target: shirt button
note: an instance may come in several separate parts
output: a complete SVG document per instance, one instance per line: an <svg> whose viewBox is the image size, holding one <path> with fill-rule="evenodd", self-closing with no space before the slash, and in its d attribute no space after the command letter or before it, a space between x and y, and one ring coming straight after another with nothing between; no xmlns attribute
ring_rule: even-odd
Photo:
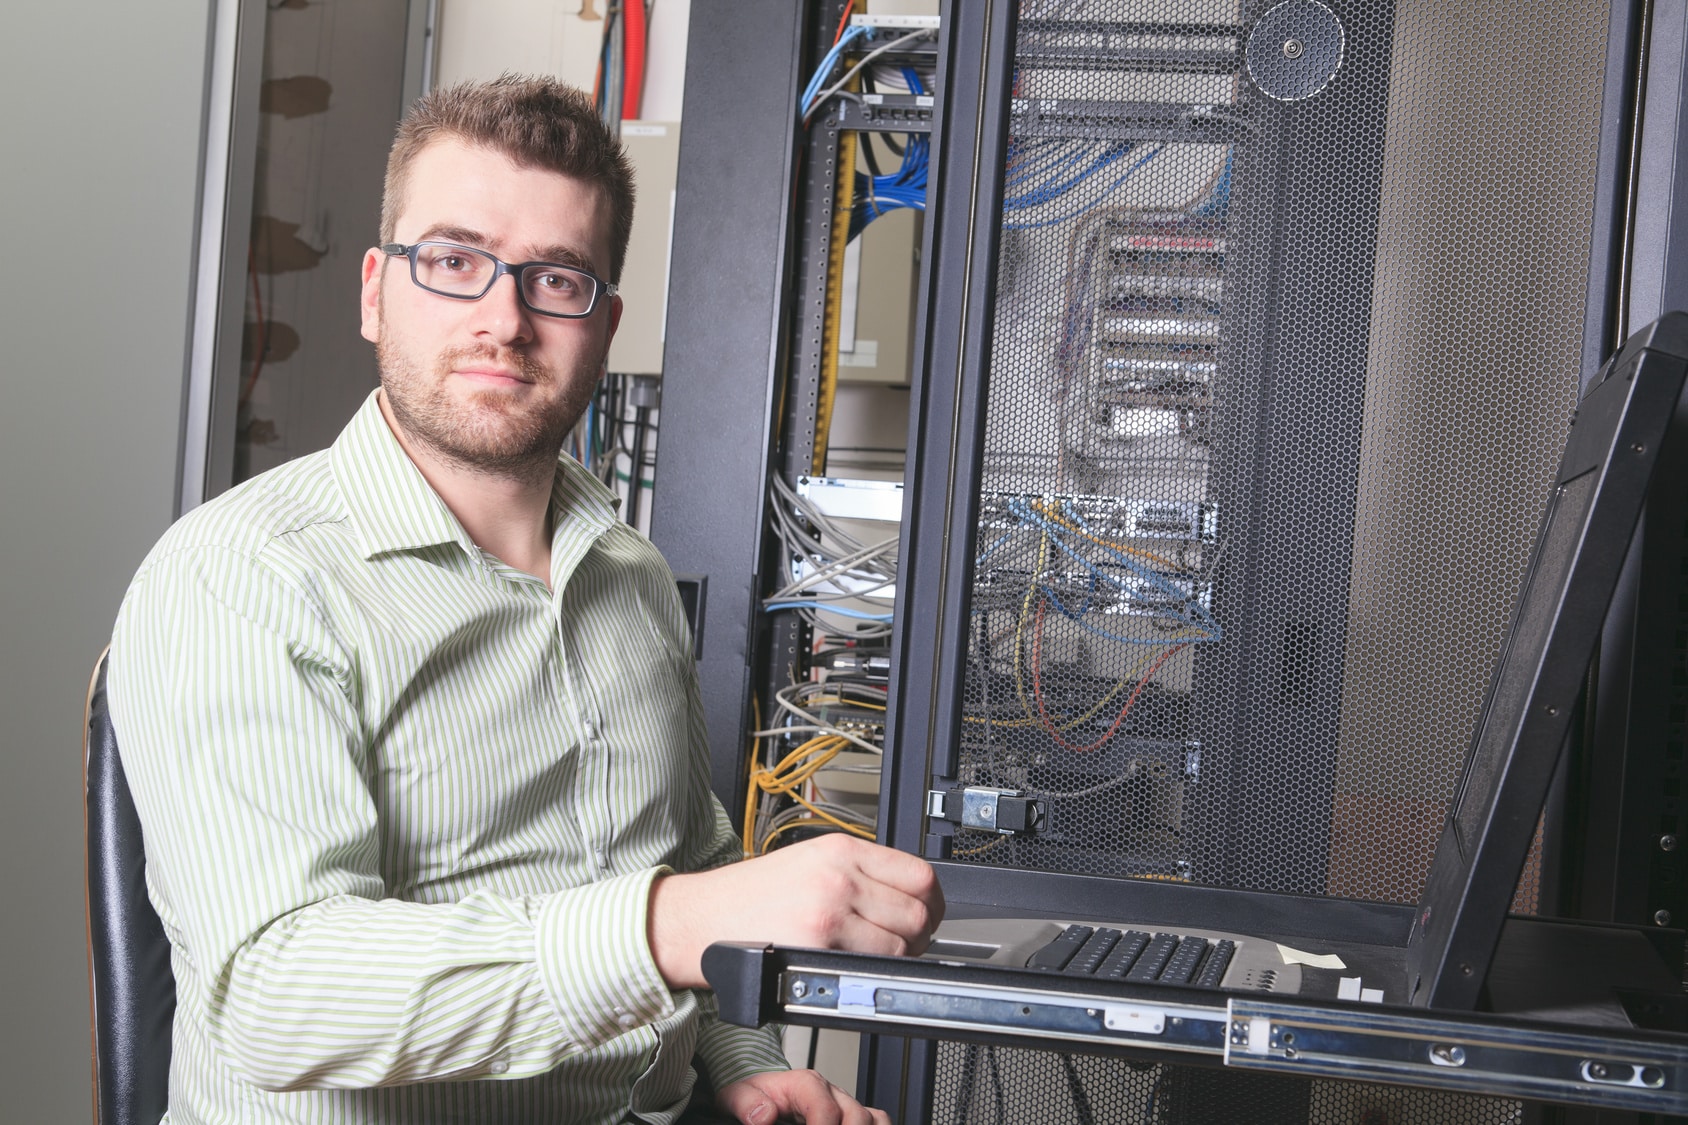
<svg viewBox="0 0 1688 1125"><path fill-rule="evenodd" d="M583 730L584 738L588 741L595 741L598 735L598 728L590 718L583 721Z"/></svg>
<svg viewBox="0 0 1688 1125"><path fill-rule="evenodd" d="M508 1072L510 1065L506 1057L500 1056L490 1061L487 1068L490 1074L503 1074Z"/></svg>
<svg viewBox="0 0 1688 1125"><path fill-rule="evenodd" d="M596 851L595 856L597 867L607 869L610 864L608 855L604 850L601 849Z"/></svg>
<svg viewBox="0 0 1688 1125"><path fill-rule="evenodd" d="M625 1029L631 1029L637 1023L637 1019L632 1013L626 1012L622 1012L617 1018L617 1023Z"/></svg>

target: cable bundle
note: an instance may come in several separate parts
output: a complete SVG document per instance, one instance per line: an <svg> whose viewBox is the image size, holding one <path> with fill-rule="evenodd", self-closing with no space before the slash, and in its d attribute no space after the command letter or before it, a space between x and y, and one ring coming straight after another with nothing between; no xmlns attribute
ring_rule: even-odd
<svg viewBox="0 0 1688 1125"><path fill-rule="evenodd" d="M875 819L841 802L830 800L814 779L822 770L879 774L878 764L865 765L834 764L837 755L852 747L879 755L883 747L825 718L825 704L838 704L882 713L885 709L885 690L869 685L841 682L819 683L808 682L787 686L775 698L785 717L780 725L753 733L765 748L754 758L746 801L743 844L746 856L766 852L782 834L800 828L847 832L870 840L875 836ZM801 735L809 735L792 748L780 754L780 746Z"/></svg>
<svg viewBox="0 0 1688 1125"><path fill-rule="evenodd" d="M890 635L892 614L868 612L844 603L860 599L865 591L893 586L897 578L897 537L863 545L844 527L776 476L773 482L774 502L770 506L776 535L798 567L809 570L763 600L763 611L797 609L811 625L826 633L858 640ZM840 628L840 623L822 621L817 611L863 622L857 628Z"/></svg>
<svg viewBox="0 0 1688 1125"><path fill-rule="evenodd" d="M1004 184L1003 212L1030 212L1061 199L1138 151L1140 142L1122 141L1102 143L1061 139L1014 140L1010 145ZM1165 145L1153 145L1095 193L1087 204L1053 216L1004 221L1004 229L1034 229L1071 221L1105 203L1109 196L1164 151Z"/></svg>
<svg viewBox="0 0 1688 1125"><path fill-rule="evenodd" d="M1019 594L1012 641L1013 679L1020 717L1005 720L991 715L969 715L966 721L998 728L1033 726L1043 729L1060 747L1083 754L1105 745L1118 730L1155 674L1178 652L1192 645L1216 643L1224 634L1200 595L1203 578L1174 560L1098 535L1068 501L1014 499L1006 507L1018 523L986 547L977 558L976 569L982 575L987 560L1020 532L1035 531L1039 540L1031 576ZM1050 609L1089 632L1108 641L1158 650L1144 653L1106 694L1076 714L1055 714L1047 698L1043 683L1045 622ZM1089 577L1083 601L1071 606L1059 596L1047 574L1052 555L1064 556ZM1101 629L1085 619L1091 613L1120 604L1134 607L1147 629L1138 636ZM1100 735L1082 744L1070 740L1067 735L1087 725L1128 687L1132 688L1113 720ZM973 612L982 618L1005 605L976 597ZM988 653L989 637L981 634L980 648ZM1089 556L1099 549L1100 563Z"/></svg>
<svg viewBox="0 0 1688 1125"><path fill-rule="evenodd" d="M852 241L873 220L890 211L901 208L926 209L930 148L929 139L925 134L909 134L898 169L885 175L856 173L855 203L852 208L849 236ZM919 73L910 67L901 67L898 73L911 94L925 92ZM875 166L870 143L863 149L871 167Z"/></svg>

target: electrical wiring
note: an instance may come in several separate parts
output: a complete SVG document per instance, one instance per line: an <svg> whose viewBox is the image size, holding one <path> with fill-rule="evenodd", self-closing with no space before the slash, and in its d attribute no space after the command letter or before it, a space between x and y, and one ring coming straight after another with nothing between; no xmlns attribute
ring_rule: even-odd
<svg viewBox="0 0 1688 1125"><path fill-rule="evenodd" d="M760 702L756 704L756 729L752 735L752 766L747 787L743 843L747 855L766 850L784 833L800 825L874 838L874 818L828 798L819 788L815 776L824 770L830 773L877 774L879 766L837 761L839 753L858 748L880 756L882 748L847 726L827 720L827 709L837 705L883 713L887 691L874 685L836 679L827 683L806 681L788 685L775 693L775 701L786 722L762 730Z"/></svg>
<svg viewBox="0 0 1688 1125"><path fill-rule="evenodd" d="M775 839L786 831L823 824L837 830L841 830L868 840L876 839L875 833L864 826L834 820L822 815L810 815L786 823L770 831L761 841L760 846L761 852L765 854Z"/></svg>
<svg viewBox="0 0 1688 1125"><path fill-rule="evenodd" d="M750 781L750 801L755 804L763 795L793 801L797 807L792 818L811 819L865 838L873 838L872 824L852 811L830 803L814 801L804 796L800 789L828 765L850 742L844 737L828 734L808 739L771 766L752 769ZM781 814L758 816L753 832L763 852L777 833Z"/></svg>
<svg viewBox="0 0 1688 1125"><path fill-rule="evenodd" d="M899 167L891 173L869 175L857 172L856 177L856 201L851 212L849 238L854 239L875 219L891 211L904 208L925 210L926 206L930 157L929 139L924 134L910 134L902 152ZM915 68L905 66L894 70L898 83L876 76L876 84L900 85L913 95L923 93L926 86Z"/></svg>
<svg viewBox="0 0 1688 1125"><path fill-rule="evenodd" d="M770 601L764 602L763 608L769 611L787 609L823 609L827 612L858 620L890 623L894 615L887 613L874 613L841 605L829 604L818 597L804 600Z"/></svg>
<svg viewBox="0 0 1688 1125"><path fill-rule="evenodd" d="M1074 210L1047 218L1003 223L1003 230L1020 230L1037 229L1068 222L1081 217L1101 206L1114 192L1165 150L1165 145L1156 145L1134 162L1121 174L1097 193L1092 201ZM1010 206L1005 201L1004 210L1028 210L1065 195L1097 172L1115 162L1110 160L1104 163L1093 162L1081 176L1071 181L1047 199L1038 194L1027 201ZM1127 144L1126 151L1135 147Z"/></svg>
<svg viewBox="0 0 1688 1125"><path fill-rule="evenodd" d="M1038 611L1038 627L1034 633L1032 666L1033 696L1043 728L1057 744L1074 753L1088 753L1097 749L1109 741L1132 709L1144 687L1164 663L1174 654L1189 646L1190 640L1173 644L1158 655L1142 676L1107 730L1090 743L1080 746L1067 741L1061 730L1049 716L1043 696L1041 680L1041 620L1044 607L1040 604Z"/></svg>
<svg viewBox="0 0 1688 1125"><path fill-rule="evenodd" d="M624 50L626 59L621 112L625 119L639 119L641 108L648 43L647 14L643 0L622 0L622 18Z"/></svg>
<svg viewBox="0 0 1688 1125"><path fill-rule="evenodd" d="M1093 751L1109 741L1131 711L1143 689L1171 656L1192 644L1211 643L1223 634L1197 595L1196 574L1164 556L1098 535L1068 500L1010 498L1006 509L1020 524L998 536L977 555L977 570L1019 532L1036 531L1038 543L1030 579L1024 585L1013 630L1012 680L1023 717L1011 719L973 714L963 720L992 728L1038 726L1064 748L1079 754ZM1147 653L1105 694L1075 718L1051 716L1042 683L1043 647L1047 610L1052 607L1082 628L1117 643L1150 646L1160 651ZM1179 623L1173 635L1127 636L1094 627L1085 619L1105 582L1146 616L1170 613ZM1069 607L1041 576L1047 574L1052 553L1057 550L1084 569L1090 578L1082 606ZM1135 686L1105 733L1083 746L1068 740L1065 734L1088 723L1132 682ZM1100 548L1107 562L1139 580L1135 585L1097 564L1080 547ZM1166 570L1188 576L1189 588L1184 589L1167 576ZM1167 598L1165 604L1145 600L1144 587ZM1030 671L1029 694L1026 670L1029 655Z"/></svg>
<svg viewBox="0 0 1688 1125"><path fill-rule="evenodd" d="M936 34L931 28L920 28L875 47L854 64L838 81L824 91L816 92L814 88L819 84L812 80L810 89L806 89L804 99L800 104L802 120L805 126L817 108L842 90L865 66L886 53L924 38L931 38ZM853 40L851 32L866 32L865 28L852 26L823 60L821 68L817 69L816 76L822 80L842 54L842 47Z"/></svg>
<svg viewBox="0 0 1688 1125"><path fill-rule="evenodd" d="M773 501L769 506L774 534L793 561L794 580L765 596L760 606L765 613L796 609L810 625L823 632L860 640L888 636L892 620L891 613L862 608L857 604L865 592L891 587L896 582L898 540L893 537L866 545L777 476L772 483ZM846 621L862 623L855 627L845 627ZM827 613L833 620L821 619L819 612Z"/></svg>
<svg viewBox="0 0 1688 1125"><path fill-rule="evenodd" d="M796 557L808 559L813 565L825 569L835 564L843 571L850 571L853 578L878 578L884 581L894 581L896 574L895 556L897 541L894 537L870 544L863 544L841 524L808 499L801 496L777 475L770 484L776 502L770 506L778 539ZM801 581L776 592L774 596L781 596L803 586Z"/></svg>
<svg viewBox="0 0 1688 1125"><path fill-rule="evenodd" d="M776 693L775 700L781 710L818 730L840 737L862 749L874 754L882 754L883 748L849 731L827 722L820 716L807 709L806 704L827 700L826 692L833 691L832 701L883 710L886 692L867 685L853 685L846 689L835 683L810 683L789 686ZM845 698L848 692L856 692L858 699ZM810 697L820 695L819 701Z"/></svg>
<svg viewBox="0 0 1688 1125"><path fill-rule="evenodd" d="M1203 636L1193 643L1212 643L1222 639L1223 630L1195 593L1195 583L1187 590L1181 588L1163 573L1145 565L1132 556L1147 553L1117 546L1094 535L1070 505L1064 505L1067 519L1059 521L1046 516L1025 500L1016 498L1009 501L1008 509L1016 518L1045 532L1050 542L1094 577L1114 587L1126 601L1150 610L1167 611L1169 606L1180 606L1188 624L1202 630ZM1097 566L1070 542L1074 530L1086 541L1098 546L1114 563L1163 595L1167 604L1145 602L1140 591L1118 576ZM1103 637L1123 643L1160 644L1163 638L1128 637L1096 630ZM1055 597L1057 609L1071 617Z"/></svg>
<svg viewBox="0 0 1688 1125"><path fill-rule="evenodd" d="M857 25L852 25L844 30L821 60L799 100L799 111L806 124L810 109L832 69L850 45L867 34L867 28Z"/></svg>
<svg viewBox="0 0 1688 1125"><path fill-rule="evenodd" d="M1138 681L1138 674L1155 659L1158 654L1151 652L1144 655L1101 697L1080 715L1061 724L1058 729L1063 732L1073 730L1087 723L1123 691L1126 686ZM974 714L963 717L966 723L987 724L996 729L1043 726L1042 720L1029 714L1029 709L1027 714L1015 719L1002 719Z"/></svg>
<svg viewBox="0 0 1688 1125"><path fill-rule="evenodd" d="M747 859L755 854L756 839L755 834L756 811L758 804L759 788L752 780L748 787L745 807L741 828L742 855ZM753 772L757 761L759 737L751 736L747 748L747 757ZM753 692L751 700L754 726L761 727L760 696Z"/></svg>
<svg viewBox="0 0 1688 1125"><path fill-rule="evenodd" d="M854 0L846 0L835 33L833 41L835 45L842 37L849 22L850 17L854 11L855 4Z"/></svg>

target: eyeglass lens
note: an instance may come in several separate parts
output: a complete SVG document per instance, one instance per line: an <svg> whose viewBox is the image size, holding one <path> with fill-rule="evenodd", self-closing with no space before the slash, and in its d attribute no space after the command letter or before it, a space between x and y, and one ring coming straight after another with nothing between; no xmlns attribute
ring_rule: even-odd
<svg viewBox="0 0 1688 1125"><path fill-rule="evenodd" d="M488 290L497 274L497 260L490 255L465 247L446 244L423 243L414 247L414 280L423 287L449 296L478 297ZM581 315L592 309L598 283L591 275L568 267L550 264L530 264L519 268L519 282L526 302L538 311L566 315Z"/></svg>

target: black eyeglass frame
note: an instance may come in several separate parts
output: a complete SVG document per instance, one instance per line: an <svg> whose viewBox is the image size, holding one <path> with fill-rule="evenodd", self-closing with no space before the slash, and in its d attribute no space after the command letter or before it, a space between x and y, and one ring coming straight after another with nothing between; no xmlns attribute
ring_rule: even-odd
<svg viewBox="0 0 1688 1125"><path fill-rule="evenodd" d="M414 244L388 243L377 247L389 257L405 257L409 260L411 281L421 290L450 299L472 301L482 299L503 275L509 274L513 278L518 298L523 307L537 315L565 319L581 319L593 315L603 297L613 297L618 291L618 286L605 281L589 271L563 263L536 261L514 264L505 262L487 251L474 247L438 240L425 240ZM491 260L495 268L485 287L478 293L473 294L445 292L422 283L417 276L416 252L423 247L439 247L467 252ZM588 278L594 285L593 294L586 310L576 313L556 312L536 307L529 299L523 284L523 276L527 270L540 267L566 271Z"/></svg>

